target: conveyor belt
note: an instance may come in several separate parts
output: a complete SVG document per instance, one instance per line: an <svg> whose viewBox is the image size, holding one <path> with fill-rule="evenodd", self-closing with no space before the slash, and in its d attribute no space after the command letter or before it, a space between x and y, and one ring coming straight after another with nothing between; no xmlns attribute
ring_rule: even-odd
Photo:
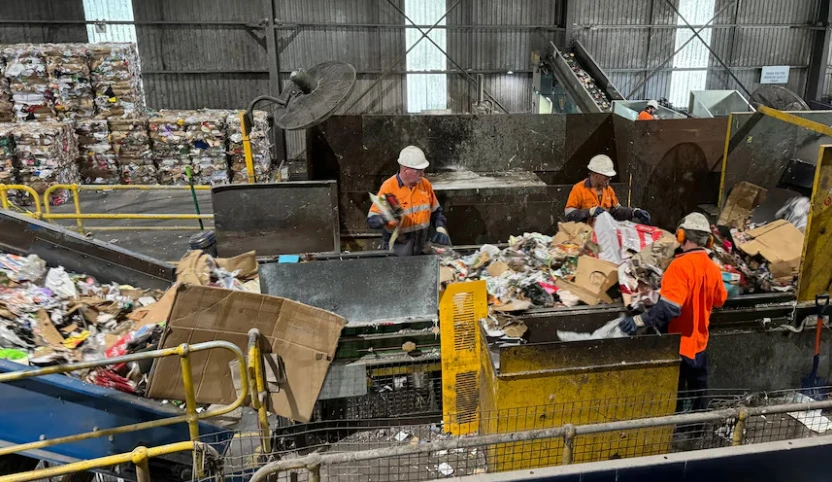
<svg viewBox="0 0 832 482"><path fill-rule="evenodd" d="M603 71L597 64L594 59L577 40L573 45L572 52L562 53L553 42L549 42L553 52L546 60L552 69L556 80L565 90L582 113L600 113L612 111L612 100L623 100L623 98Z"/></svg>

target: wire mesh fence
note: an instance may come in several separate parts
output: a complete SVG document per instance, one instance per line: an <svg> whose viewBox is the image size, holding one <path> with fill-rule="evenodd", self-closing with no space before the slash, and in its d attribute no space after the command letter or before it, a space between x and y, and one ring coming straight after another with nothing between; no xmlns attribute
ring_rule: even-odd
<svg viewBox="0 0 832 482"><path fill-rule="evenodd" d="M628 397L479 412L478 431L468 436L457 437L445 432L441 418L435 415L373 419L356 419L288 426L275 429L269 439L270 448L267 452L258 432L235 432L229 445L213 447L222 455L215 463L214 472L199 480L216 481L232 478L244 480L268 462L302 460L310 454L320 454L326 459L320 468L320 481L417 481L541 467L643 456L819 436L832 428L829 409L808 409L806 403L817 401L796 390L756 393L739 390L710 390L706 393L671 393L648 397ZM269 480L302 481L311 480L307 469L301 468L270 475ZM654 424L654 419L682 413L703 415L682 420L675 416L671 423ZM701 397L705 397L707 409L692 413L689 408ZM753 410L746 419L740 420L738 408ZM634 421L644 421L617 428L608 423ZM794 408L780 413L767 412L787 404ZM566 437L565 425L576 429L574 438ZM532 438L512 439L515 434L529 434L538 431ZM828 400L824 389L819 399Z"/></svg>

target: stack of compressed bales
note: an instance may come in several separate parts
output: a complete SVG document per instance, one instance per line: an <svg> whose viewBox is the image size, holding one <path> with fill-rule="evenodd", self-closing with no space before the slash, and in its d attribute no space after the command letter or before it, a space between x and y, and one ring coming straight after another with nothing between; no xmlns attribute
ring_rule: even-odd
<svg viewBox="0 0 832 482"><path fill-rule="evenodd" d="M254 111L253 122L249 136L250 137L254 169L257 182L267 182L271 181L272 163L270 151L268 115L265 111ZM242 133L240 125L239 112L233 112L227 116L227 133L229 149L231 176L231 183L247 183L247 173L244 150L242 139Z"/></svg>

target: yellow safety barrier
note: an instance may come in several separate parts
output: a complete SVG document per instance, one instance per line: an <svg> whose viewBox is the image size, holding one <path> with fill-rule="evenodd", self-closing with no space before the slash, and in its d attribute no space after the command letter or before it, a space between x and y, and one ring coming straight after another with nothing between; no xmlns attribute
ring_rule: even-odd
<svg viewBox="0 0 832 482"><path fill-rule="evenodd" d="M138 447L131 452L52 467L10 475L0 476L0 482L25 482L71 474L77 472L83 472L132 462L136 467L137 481L142 482L150 482L148 462L150 458L162 456L180 452L194 450L195 446L202 445L198 442L188 441L148 448L142 446Z"/></svg>
<svg viewBox="0 0 832 482"><path fill-rule="evenodd" d="M50 439L42 440L0 448L0 456L95 438L166 426L184 422L188 424L191 440L195 441L199 438L198 424L200 420L215 417L229 413L242 405L248 394L249 379L245 369L247 363L240 348L228 341L212 341L193 345L183 344L173 348L168 348L98 360L46 367L35 370L27 370L0 374L0 383L22 380L45 375L66 373L75 371L176 355L180 357L186 400L186 414L167 418ZM195 394L190 359L190 354L212 349L225 349L231 351L237 359L240 367L241 390L237 399L230 405L200 413L196 412Z"/></svg>
<svg viewBox="0 0 832 482"><path fill-rule="evenodd" d="M258 329L252 328L248 334L248 364L251 392L251 400L252 406L258 413L258 420L263 453L267 454L271 452L271 448L267 408L268 400L268 390L266 386L263 365L262 355L260 347L260 333Z"/></svg>
<svg viewBox="0 0 832 482"><path fill-rule="evenodd" d="M176 347L88 362L84 362L48 367L35 370L13 372L0 374L0 383L21 380L45 375L54 374L176 355L180 356L186 402L186 415L168 418L40 441L0 448L0 456L89 439L160 427L184 422L188 423L190 440L157 447L138 447L131 452L94 459L33 471L0 477L0 482L23 482L61 475L98 469L131 462L136 464L138 482L150 482L147 459L177 452L194 451L195 469L202 475L202 457L204 452L213 450L210 446L199 442L199 421L229 413L242 405L247 397L251 397L252 407L258 411L263 454L271 452L267 407L269 395L265 380L260 342L260 333L256 328L249 331L248 351L246 359L238 346L226 341L214 341L191 345L183 344ZM214 410L197 413L193 375L190 360L191 354L212 349L225 349L231 351L237 359L240 371L241 389L237 399L230 405Z"/></svg>
<svg viewBox="0 0 832 482"><path fill-rule="evenodd" d="M199 230L199 225L186 226L85 226L83 220L158 220L162 221L181 220L213 220L213 215L189 214L168 214L90 213L82 213L79 191L186 191L191 190L189 186L130 185L89 185L67 184L55 184L46 189L43 195L43 201L44 211L40 218L48 221L61 220L76 220L76 225L74 229L83 234L87 231L166 231ZM75 212L71 214L60 214L52 212L49 200L51 195L57 190L66 190L71 194ZM203 191L211 190L211 186L194 186L194 190Z"/></svg>
<svg viewBox="0 0 832 482"><path fill-rule="evenodd" d="M10 185L0 184L0 203L3 209L10 209L13 207L23 212L27 215L40 219L43 213L41 207L41 202L38 193L32 188L28 186L11 184ZM8 192L13 190L16 190L26 192L33 200L35 211L34 213L11 203L8 198Z"/></svg>

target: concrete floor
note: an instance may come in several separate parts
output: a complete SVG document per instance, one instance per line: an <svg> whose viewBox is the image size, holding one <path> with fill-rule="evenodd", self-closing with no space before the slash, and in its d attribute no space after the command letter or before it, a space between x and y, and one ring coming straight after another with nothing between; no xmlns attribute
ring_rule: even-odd
<svg viewBox="0 0 832 482"><path fill-rule="evenodd" d="M83 222L85 230L95 238L166 261L177 261L188 249L188 238L199 230L199 225L197 220L88 220ZM83 214L102 213L139 214L195 214L195 208L190 191L80 191L81 209ZM165 231L153 230L97 231L95 227L157 227L181 226L191 228L187 230ZM209 214L213 212L210 191L197 191L197 196L202 214ZM53 213L74 213L74 205L70 203L51 208ZM63 220L59 223L66 226L76 226L75 220ZM204 221L206 229L212 229L213 221Z"/></svg>

